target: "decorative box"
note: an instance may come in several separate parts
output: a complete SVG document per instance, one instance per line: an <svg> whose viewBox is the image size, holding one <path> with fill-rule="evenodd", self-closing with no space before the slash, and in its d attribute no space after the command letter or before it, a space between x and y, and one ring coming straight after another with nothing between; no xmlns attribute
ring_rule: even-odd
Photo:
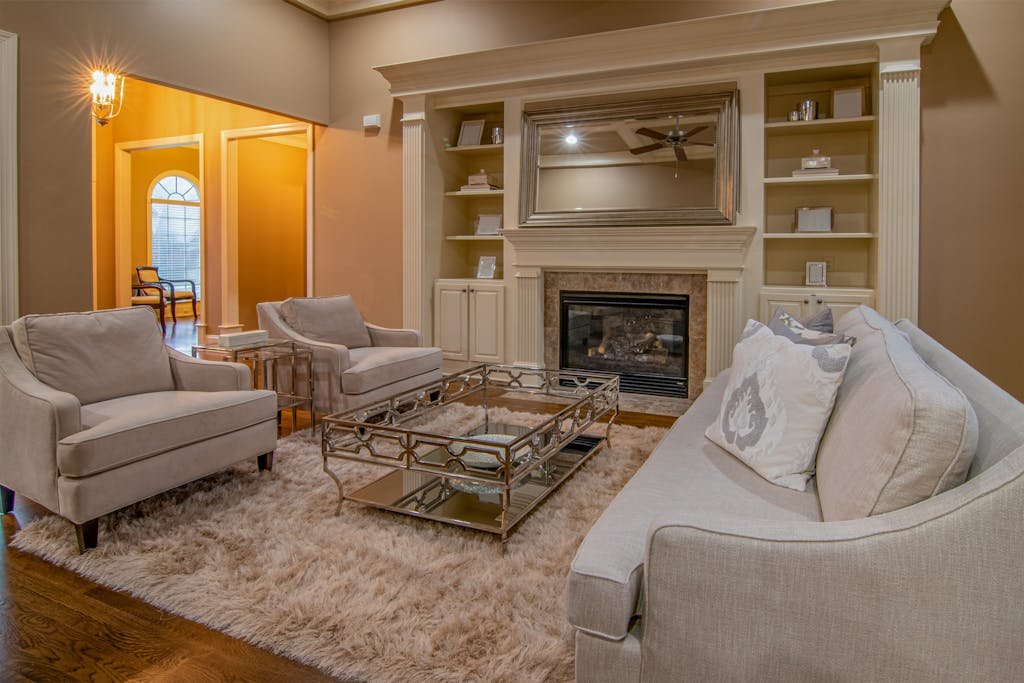
<svg viewBox="0 0 1024 683"><path fill-rule="evenodd" d="M800 207L796 209L796 216L795 220L796 228L796 232L832 232L833 212L832 207Z"/></svg>
<svg viewBox="0 0 1024 683"><path fill-rule="evenodd" d="M831 167L831 156L820 155L820 150L817 148L813 148L811 156L801 158L801 169L826 169Z"/></svg>

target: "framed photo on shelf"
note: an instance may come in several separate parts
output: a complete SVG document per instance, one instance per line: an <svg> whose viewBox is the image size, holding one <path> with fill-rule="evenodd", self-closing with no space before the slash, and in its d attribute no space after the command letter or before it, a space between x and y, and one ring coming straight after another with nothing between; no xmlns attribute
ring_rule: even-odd
<svg viewBox="0 0 1024 683"><path fill-rule="evenodd" d="M827 286L827 262L806 262L805 284L808 286L819 286L823 287Z"/></svg>
<svg viewBox="0 0 1024 683"><path fill-rule="evenodd" d="M477 273L476 277L479 279L494 279L496 271L496 256L481 256L479 259Z"/></svg>
<svg viewBox="0 0 1024 683"><path fill-rule="evenodd" d="M475 235L499 235L502 228L502 214L479 214L476 219L475 226Z"/></svg>
<svg viewBox="0 0 1024 683"><path fill-rule="evenodd" d="M485 124L485 119L462 120L458 141L458 146L469 146L480 145L482 141Z"/></svg>

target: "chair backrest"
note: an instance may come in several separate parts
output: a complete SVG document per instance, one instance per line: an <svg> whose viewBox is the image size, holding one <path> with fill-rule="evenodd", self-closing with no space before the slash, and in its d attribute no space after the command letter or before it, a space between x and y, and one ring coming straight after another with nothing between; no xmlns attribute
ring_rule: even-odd
<svg viewBox="0 0 1024 683"><path fill-rule="evenodd" d="M978 418L979 432L976 454L969 475L969 479L987 469L1024 444L1024 405L906 319L896 322L897 328L907 335L914 348L925 362L963 392L971 403Z"/></svg>
<svg viewBox="0 0 1024 683"><path fill-rule="evenodd" d="M83 405L123 396L175 389L169 360L162 343L162 335L152 309L135 307L91 312L23 316L11 324L11 333L17 353L30 372L43 383L76 396Z"/></svg>
<svg viewBox="0 0 1024 683"><path fill-rule="evenodd" d="M136 276L141 283L154 283L159 282L160 278L157 267L146 265L144 266L136 266Z"/></svg>

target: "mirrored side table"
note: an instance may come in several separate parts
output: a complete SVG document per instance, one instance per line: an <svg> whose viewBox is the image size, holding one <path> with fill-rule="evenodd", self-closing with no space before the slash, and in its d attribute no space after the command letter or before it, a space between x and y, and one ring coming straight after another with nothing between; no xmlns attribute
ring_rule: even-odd
<svg viewBox="0 0 1024 683"><path fill-rule="evenodd" d="M312 351L298 346L291 340L271 339L251 345L228 348L213 344L198 344L192 346L192 356L235 362L249 366L252 373L254 388L273 391L277 394L278 422L279 427L283 410L291 410L292 430L296 429L298 407L308 408L311 418L311 425L315 430L316 418L313 408L314 382L312 368Z"/></svg>

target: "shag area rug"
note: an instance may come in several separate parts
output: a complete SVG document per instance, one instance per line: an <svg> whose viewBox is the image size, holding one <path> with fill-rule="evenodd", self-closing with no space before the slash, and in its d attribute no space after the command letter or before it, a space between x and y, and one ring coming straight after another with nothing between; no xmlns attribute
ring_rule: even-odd
<svg viewBox="0 0 1024 683"><path fill-rule="evenodd" d="M572 557L589 528L662 437L665 429L615 426L611 446L595 456L518 527L504 549L496 536L373 509L348 501L336 517L337 488L321 469L320 441L304 431L279 441L273 472L257 472L255 460L108 515L100 521L99 548L78 556L72 526L57 516L42 517L16 533L11 545L45 558L113 589L121 590L161 608L343 678L373 681L560 681L573 679L573 642L564 607L567 571ZM333 464L348 487L365 485L385 473L383 468L340 461ZM492 417L511 423L530 423L530 415L492 408ZM458 418L473 421L470 408Z"/></svg>

